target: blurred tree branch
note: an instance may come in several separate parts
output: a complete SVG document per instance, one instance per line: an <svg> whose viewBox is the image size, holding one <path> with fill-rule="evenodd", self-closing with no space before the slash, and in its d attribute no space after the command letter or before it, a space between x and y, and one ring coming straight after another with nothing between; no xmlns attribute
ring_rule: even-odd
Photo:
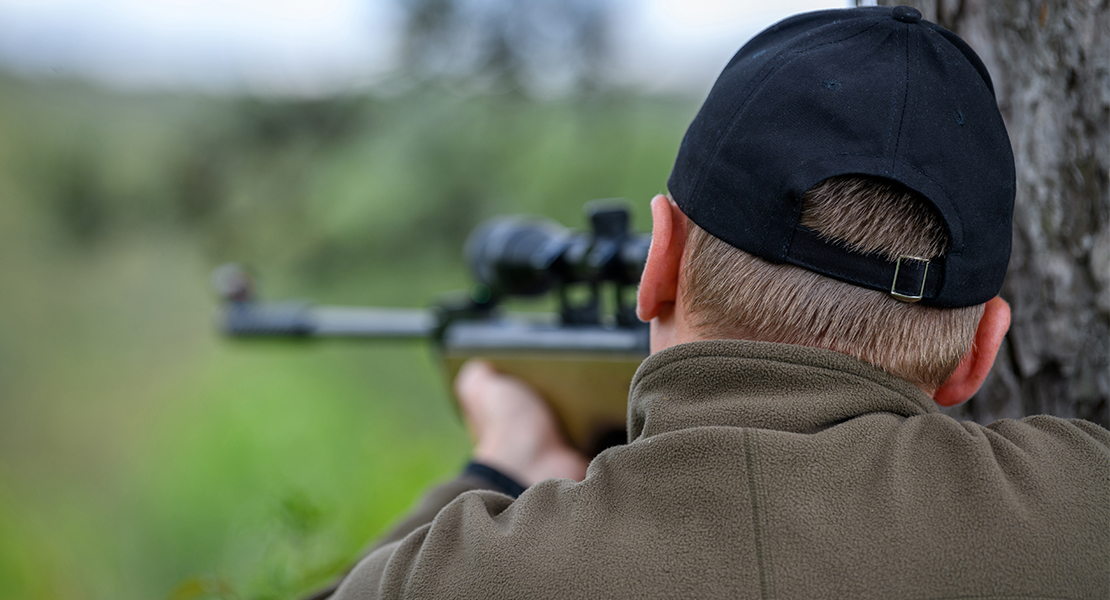
<svg viewBox="0 0 1110 600"><path fill-rule="evenodd" d="M401 0L405 24L403 64L408 74L419 82L438 81L494 91L525 95L572 92L588 92L601 87L602 68L609 52L609 26L613 11L612 0Z"/></svg>

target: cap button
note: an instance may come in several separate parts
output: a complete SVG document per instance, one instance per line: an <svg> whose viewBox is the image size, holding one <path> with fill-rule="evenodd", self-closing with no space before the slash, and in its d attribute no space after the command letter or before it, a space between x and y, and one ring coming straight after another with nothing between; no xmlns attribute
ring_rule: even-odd
<svg viewBox="0 0 1110 600"><path fill-rule="evenodd" d="M899 21L909 23L914 23L919 22L922 18L921 13L915 8L908 6L895 6L891 14L893 18Z"/></svg>

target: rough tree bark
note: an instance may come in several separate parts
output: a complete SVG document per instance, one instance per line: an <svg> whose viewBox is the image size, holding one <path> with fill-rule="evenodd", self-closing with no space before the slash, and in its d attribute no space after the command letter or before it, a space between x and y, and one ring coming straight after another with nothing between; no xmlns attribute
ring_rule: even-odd
<svg viewBox="0 0 1110 600"><path fill-rule="evenodd" d="M1038 414L1085 418L1110 427L1110 188L1110 3L1106 0L880 0L880 4L910 4L920 9L924 17L957 33L975 49L991 72L1001 110L1008 127L1018 169L1012 259L1002 294L1011 304L1014 322L990 378L974 399L949 414L982 422Z"/></svg>

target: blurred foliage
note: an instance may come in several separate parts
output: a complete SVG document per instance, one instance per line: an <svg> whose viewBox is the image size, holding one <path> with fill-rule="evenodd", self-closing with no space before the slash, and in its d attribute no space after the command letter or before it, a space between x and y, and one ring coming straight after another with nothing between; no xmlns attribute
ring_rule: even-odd
<svg viewBox="0 0 1110 600"><path fill-rule="evenodd" d="M465 462L468 445L433 357L423 345L232 343L213 335L207 276L215 265L234 259L257 267L265 296L299 295L331 302L423 306L439 292L468 285L459 250L468 231L483 218L506 212L542 213L575 227L583 226L581 206L592 198L623 196L633 200L637 227L648 227L647 200L662 189L684 127L696 108L692 102L607 92L540 102L515 94L466 95L430 84L401 95L295 100L119 95L71 82L30 82L0 77L0 599L289 598L336 573L434 481L450 476Z"/></svg>

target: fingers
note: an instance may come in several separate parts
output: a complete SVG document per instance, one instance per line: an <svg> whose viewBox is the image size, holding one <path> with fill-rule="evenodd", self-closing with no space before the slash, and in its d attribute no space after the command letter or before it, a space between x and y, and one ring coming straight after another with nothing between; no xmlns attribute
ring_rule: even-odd
<svg viewBox="0 0 1110 600"><path fill-rule="evenodd" d="M472 433L478 441L509 428L523 427L539 438L561 436L555 417L539 395L529 386L519 379L497 372L489 363L479 360L465 362L456 379L456 391L464 414Z"/></svg>
<svg viewBox="0 0 1110 600"><path fill-rule="evenodd" d="M466 399L472 399L480 396L482 390L496 372L488 362L476 359L467 361L460 369L454 383L456 392L460 400Z"/></svg>
<svg viewBox="0 0 1110 600"><path fill-rule="evenodd" d="M519 379L499 373L488 362L473 360L464 364L456 378L455 387L464 417L475 440L474 459L499 469L526 486L551 477L583 479L588 461L567 443L552 412L536 391Z"/></svg>

